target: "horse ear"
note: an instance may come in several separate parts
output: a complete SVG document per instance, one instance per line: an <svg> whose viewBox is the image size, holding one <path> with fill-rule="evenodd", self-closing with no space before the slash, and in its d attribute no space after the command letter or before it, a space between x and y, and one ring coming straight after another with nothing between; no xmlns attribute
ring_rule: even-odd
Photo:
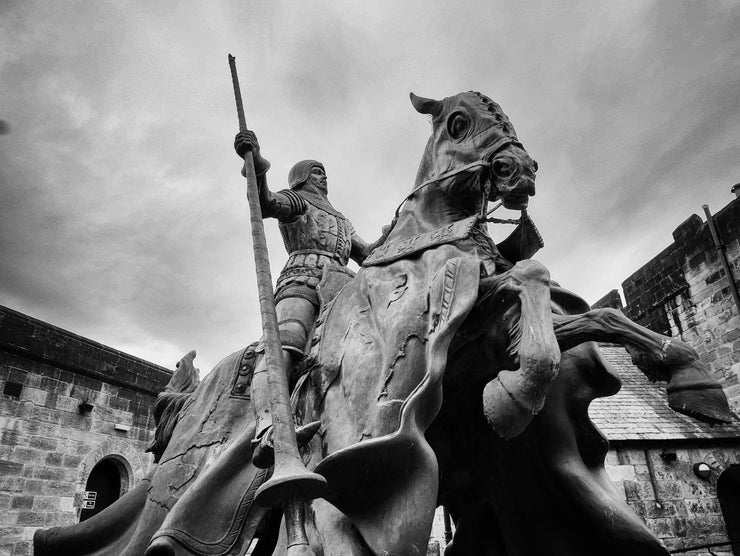
<svg viewBox="0 0 740 556"><path fill-rule="evenodd" d="M418 96L411 92L410 97L412 104L418 113L429 114L436 118L441 112L444 104L440 101L428 98Z"/></svg>

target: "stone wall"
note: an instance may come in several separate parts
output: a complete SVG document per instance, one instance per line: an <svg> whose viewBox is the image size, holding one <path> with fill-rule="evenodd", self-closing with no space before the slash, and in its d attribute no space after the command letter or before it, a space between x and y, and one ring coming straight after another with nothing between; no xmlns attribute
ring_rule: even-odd
<svg viewBox="0 0 740 556"><path fill-rule="evenodd" d="M624 309L621 296L618 290L614 289L604 296L591 306L592 309L603 308L612 308L617 309L623 311Z"/></svg>
<svg viewBox="0 0 740 556"><path fill-rule="evenodd" d="M151 462L151 456L143 452L149 442L154 426L150 411L157 393L163 389L171 376L168 370L0 306L0 452L0 554L30 554L33 531L37 528L75 523L81 511L81 496L91 469L104 458L111 458L120 470L123 493L143 476ZM82 402L92 404L91 411L81 413L79 407Z"/></svg>
<svg viewBox="0 0 740 556"><path fill-rule="evenodd" d="M716 377L724 386L734 411L740 410L740 313L733 299L730 279L740 288L740 199L735 199L713 217L724 245L733 278L726 275L711 236L708 224L696 215L692 215L673 232L674 242L622 283L625 300L624 313L633 320L657 332L681 338L691 344L709 365Z"/></svg>
<svg viewBox="0 0 740 556"><path fill-rule="evenodd" d="M612 447L606 458L606 470L621 495L657 536L663 540L669 550L687 548L704 544L724 542L728 540L725 524L717 494L717 480L720 473L732 464L740 463L740 440L731 445L706 443L699 445L675 443L649 447L645 444L633 443ZM709 480L701 480L693 473L693 465L702 461L710 465L712 472ZM726 545L712 549L714 554L732 554L730 547ZM708 555L712 553L705 549L685 553L695 555ZM660 456L664 452L675 455L675 461Z"/></svg>

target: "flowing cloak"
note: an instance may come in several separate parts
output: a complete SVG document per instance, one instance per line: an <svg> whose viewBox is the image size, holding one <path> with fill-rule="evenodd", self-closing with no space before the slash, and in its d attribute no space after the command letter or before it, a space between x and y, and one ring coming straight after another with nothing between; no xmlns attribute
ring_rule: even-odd
<svg viewBox="0 0 740 556"><path fill-rule="evenodd" d="M437 498L438 471L436 458L423 433L439 411L442 401L442 382L450 342L477 299L481 265L474 241L462 241L455 245L446 244L386 265L364 268L320 314L308 358L308 372L294 394L298 399L296 410L298 421L322 420L322 428L311 443L308 465L326 476L330 491L326 498L352 520L375 553L397 553L398 548L412 544L425 553Z"/></svg>

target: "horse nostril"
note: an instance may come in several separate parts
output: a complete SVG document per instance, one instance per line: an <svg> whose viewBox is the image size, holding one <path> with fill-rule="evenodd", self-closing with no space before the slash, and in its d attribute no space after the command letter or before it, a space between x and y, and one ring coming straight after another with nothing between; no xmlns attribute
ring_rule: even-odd
<svg viewBox="0 0 740 556"><path fill-rule="evenodd" d="M496 177L504 179L510 177L514 172L514 165L502 160L497 160L492 163L491 168L493 173Z"/></svg>

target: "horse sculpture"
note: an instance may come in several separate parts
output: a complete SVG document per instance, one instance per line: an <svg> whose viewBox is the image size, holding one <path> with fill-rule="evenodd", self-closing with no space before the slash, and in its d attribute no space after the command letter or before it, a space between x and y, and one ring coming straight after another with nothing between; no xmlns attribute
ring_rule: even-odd
<svg viewBox="0 0 740 556"><path fill-rule="evenodd" d="M649 378L668 381L669 403L674 409L714 423L732 419L723 391L703 369L694 351L682 342L652 333L613 310L590 310L583 300L553 284L545 267L524 257L531 252L517 234L531 230L525 212L511 242L497 250L485 228L487 202L499 199L509 208L524 210L534 190L536 167L498 105L479 93L467 92L440 101L411 96L416 111L432 116L432 132L414 185L385 243L370 256L353 280L337 284L338 277L327 275L320 288L323 303L307 354L294 379L293 405L298 423L322 422L318 432L303 449L305 465L328 478L325 498L306 502L302 513L308 539L316 555L425 555L435 509L440 503L448 507L458 527L445 555L515 556L665 555L667 551L615 492L603 468L608 443L587 417L589 402L618 391L620 382L600 357L594 341L622 343ZM254 493L270 474L251 465L254 424L249 397L249 377L258 356L253 345L224 359L196 388L190 353L182 362L156 413L161 417L154 449L158 463L150 477L112 506L86 522L71 527L39 531L35 538L36 554L245 554L251 539L260 537L254 555L285 553L286 536L278 534L279 513L254 505Z"/></svg>

